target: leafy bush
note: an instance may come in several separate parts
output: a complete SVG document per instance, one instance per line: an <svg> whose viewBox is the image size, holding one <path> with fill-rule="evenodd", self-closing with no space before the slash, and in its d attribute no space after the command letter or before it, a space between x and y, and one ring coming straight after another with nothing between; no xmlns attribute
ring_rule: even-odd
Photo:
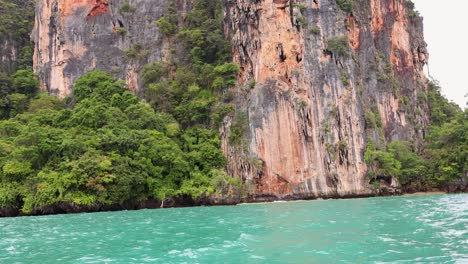
<svg viewBox="0 0 468 264"><path fill-rule="evenodd" d="M128 58L135 59L139 59L144 57L148 55L148 50L144 50L142 45L141 43L137 43L130 47L129 49L125 50L125 54Z"/></svg>
<svg viewBox="0 0 468 264"><path fill-rule="evenodd" d="M341 56L346 57L350 55L350 50L349 46L348 37L346 36L341 36L337 37L334 37L329 39L327 43L327 50L331 52L336 56Z"/></svg>
<svg viewBox="0 0 468 264"><path fill-rule="evenodd" d="M296 19L298 26L299 26L303 28L307 27L308 23L308 22L305 17L301 16L303 15L299 15L295 17L297 18Z"/></svg>
<svg viewBox="0 0 468 264"><path fill-rule="evenodd" d="M166 15L157 20L156 23L162 33L166 35L172 35L176 33L177 33L178 28L177 25L177 16L173 14L169 14L167 15Z"/></svg>
<svg viewBox="0 0 468 264"><path fill-rule="evenodd" d="M122 36L126 35L127 34L127 30L123 27L118 27L116 31L117 33L118 34Z"/></svg>
<svg viewBox="0 0 468 264"><path fill-rule="evenodd" d="M7 41L11 44L13 44L18 52L16 59L12 64L8 63L4 63L0 64L0 72L6 72L9 74L19 69L32 69L32 60L33 50L30 36L34 23L36 0L0 0L0 41Z"/></svg>
<svg viewBox="0 0 468 264"><path fill-rule="evenodd" d="M136 10L136 6L132 4L131 4L127 1L125 2L124 2L119 6L118 11L121 15L128 16L133 14Z"/></svg>
<svg viewBox="0 0 468 264"><path fill-rule="evenodd" d="M382 128L382 121L380 115L381 114L377 112L379 111L374 112L369 110L365 112L365 122L366 128L374 129L377 128Z"/></svg>
<svg viewBox="0 0 468 264"><path fill-rule="evenodd" d="M12 77L12 81L13 89L18 93L22 93L28 95L35 95L39 90L39 81L35 75L31 70L18 70Z"/></svg>
<svg viewBox="0 0 468 264"><path fill-rule="evenodd" d="M468 159L467 155L468 151L468 111L466 108L464 112L460 111L454 116L439 126L433 126L429 134L428 143L429 146L425 153L429 158L434 177L433 181L439 185L458 181L467 180L465 176L468 169ZM450 112L452 107L451 105L447 105L448 109L438 109L437 116L441 112Z"/></svg>
<svg viewBox="0 0 468 264"><path fill-rule="evenodd" d="M347 73L345 71L341 71L340 76L340 78L344 86L349 86L350 84L349 78Z"/></svg>
<svg viewBox="0 0 468 264"><path fill-rule="evenodd" d="M36 96L39 91L39 81L32 71L28 70L19 70L11 76L4 74L0 74L0 119L9 118L14 116L27 110L31 99Z"/></svg>
<svg viewBox="0 0 468 264"><path fill-rule="evenodd" d="M144 83L145 84L154 83L160 81L162 77L166 76L168 72L168 69L158 62L154 62L143 67L142 75L142 79Z"/></svg>
<svg viewBox="0 0 468 264"><path fill-rule="evenodd" d="M53 97L41 95L31 101L28 112L27 104L19 104L27 107L13 119L0 121L0 207L20 208L27 213L38 207L52 205L59 202L70 202L79 205L110 204L121 204L150 198L163 199L179 195L188 195L196 198L205 193L210 194L215 188L212 184L212 171L224 167L226 160L220 149L220 142L217 131L197 126L181 131L176 120L171 115L155 112L148 104L126 90L121 81L117 81L101 71L92 71L81 77L75 84L74 93L76 104L70 108L65 108L61 101ZM27 96L23 94L10 94L18 100L28 100Z"/></svg>
<svg viewBox="0 0 468 264"><path fill-rule="evenodd" d="M398 160L396 160L393 154L388 152L374 149L373 143L370 143L367 148L364 158L368 166L368 177L372 180L376 180L382 178L387 180L395 177L396 178L400 176L401 164Z"/></svg>
<svg viewBox="0 0 468 264"><path fill-rule="evenodd" d="M407 8L407 13L410 18L415 18L420 17L420 13L416 10L415 11L415 6L413 2L410 0L405 0L406 10Z"/></svg>
<svg viewBox="0 0 468 264"><path fill-rule="evenodd" d="M299 3L295 2L294 4L293 2L293 6L298 8L301 13L304 13L302 12L306 11L307 7L307 5L303 3Z"/></svg>
<svg viewBox="0 0 468 264"><path fill-rule="evenodd" d="M186 23L183 27L178 25L177 12L175 1L170 2L169 12L159 22L160 26L168 22L175 26L166 32L174 36L174 41L179 43L180 47L167 64L154 63L144 67L142 78L145 85L145 98L156 110L166 112L174 116L181 126L182 130L201 125L215 131L225 116L232 112L233 106L228 102L230 96L228 88L232 87L236 82L239 66L231 62L231 51L229 42L224 36L223 21L224 17L223 10L223 2L219 0L212 1L204 0L194 1L194 7L188 12Z"/></svg>
<svg viewBox="0 0 468 264"><path fill-rule="evenodd" d="M336 2L339 8L344 11L350 13L351 13L353 8L353 4L352 0L336 0Z"/></svg>
<svg viewBox="0 0 468 264"><path fill-rule="evenodd" d="M168 12L166 14L156 21L156 23L163 34L169 35L173 35L177 33L178 29L178 14L177 5L176 1L171 1L168 8Z"/></svg>
<svg viewBox="0 0 468 264"><path fill-rule="evenodd" d="M311 26L310 32L315 35L320 35L321 30L320 29L318 26L313 26L312 28Z"/></svg>
<svg viewBox="0 0 468 264"><path fill-rule="evenodd" d="M246 114L247 113L239 113L236 117L231 126L231 129L229 137L229 142L232 144L238 145L242 143L244 136L244 135L248 128L248 118Z"/></svg>
<svg viewBox="0 0 468 264"><path fill-rule="evenodd" d="M439 126L455 118L456 115L461 111L459 106L453 102L449 102L441 93L441 89L439 85L435 82L429 82L429 91L427 96L431 110L431 121L433 125Z"/></svg>
<svg viewBox="0 0 468 264"><path fill-rule="evenodd" d="M102 101L103 100L110 101L113 95L118 94L122 94L125 90L125 88L121 82L116 81L111 77L107 74L98 70L97 70L86 73L86 75L76 81L73 91L74 98L79 102L91 98Z"/></svg>

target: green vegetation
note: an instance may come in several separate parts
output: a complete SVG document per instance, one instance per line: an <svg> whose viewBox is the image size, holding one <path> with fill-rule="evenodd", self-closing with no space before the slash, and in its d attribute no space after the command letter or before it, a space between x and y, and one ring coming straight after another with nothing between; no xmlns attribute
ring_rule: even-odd
<svg viewBox="0 0 468 264"><path fill-rule="evenodd" d="M53 97L38 93L38 81L30 71L20 71L12 77L0 75L0 91L5 97L1 105L0 137L0 207L20 208L23 212L29 212L37 208L63 202L79 205L110 205L137 202L148 199L162 200L173 197L190 197L196 199L203 195L215 194L222 189L231 193L233 188L242 189L241 182L228 176L222 171L226 164L226 160L220 149L219 125L225 116L233 112L233 108L229 101L229 90L235 83L239 67L231 62L229 41L224 38L222 0L197 0L184 23L164 32L173 35L179 49L167 63L153 63L143 67L142 78L145 85L144 102L128 91L122 81L117 81L102 72L94 71L83 76L76 82L72 98L63 102ZM137 43L125 52L128 58L139 58L146 52L141 44ZM119 12L127 15L135 11L127 1L119 8ZM173 13L163 17L172 22L177 21L177 14Z"/></svg>
<svg viewBox="0 0 468 264"><path fill-rule="evenodd" d="M340 73L340 78L344 86L346 86L346 87L350 85L349 77L347 73L343 70Z"/></svg>
<svg viewBox="0 0 468 264"><path fill-rule="evenodd" d="M398 80L395 76L392 65L385 55L382 53L378 52L376 56L377 70L378 71L377 76L378 81L382 84L381 87L383 89L391 89L396 99L397 98L401 95L400 94L401 86Z"/></svg>
<svg viewBox="0 0 468 264"><path fill-rule="evenodd" d="M231 62L231 48L223 33L223 0L196 0L185 21L179 23L175 0L171 5L169 13L156 21L159 28L177 47L168 62L155 62L142 67L142 79L145 88L142 100L126 90L125 84L99 71L88 72L76 82L72 97L63 101L39 92L39 82L30 69L30 58L20 62L13 72L0 72L0 208L18 208L27 213L37 208L65 202L86 206L134 203L149 199L163 200L174 197L189 197L197 199L205 195L216 194L222 190L243 189L240 180L229 177L223 171L227 161L220 149L219 126L228 114L232 117L231 131L227 138L232 145L243 146L245 134L249 128L248 116L245 112L235 111L231 102L231 89L235 84L239 66ZM375 182L397 178L406 189L422 190L444 186L461 180L467 169L467 150L468 112L449 102L440 93L440 88L431 82L428 94L418 94L418 102L430 104L432 126L422 149L411 142L393 142L388 144L369 142L364 158L369 166L369 182ZM350 50L346 35L328 39L327 50L337 56L350 56ZM368 131L376 129L383 138L383 124L377 108L365 112L365 124ZM326 142L326 149L333 159L349 150L345 139L333 144ZM11 25L14 9L20 7L20 3L0 1L8 4L4 10L12 10L11 16L1 16L3 31ZM134 59L145 57L146 51L141 44L137 43L126 51L127 58ZM119 7L121 15L129 15L135 12L135 6L126 2ZM352 9L351 2L343 0L336 2L344 11ZM30 45L23 33L19 34L23 47L26 51ZM330 120L323 120L323 130L327 136L330 132ZM383 69L382 78L391 79L392 68ZM349 77L343 70L340 77L345 86L349 86ZM338 107L332 105L329 117L339 117ZM307 108L307 102L302 100L296 103L300 109ZM402 105L409 105L409 98L402 96ZM27 28L32 25L19 21L20 28ZM254 166L261 168L261 161L253 159ZM255 79L246 88L255 89ZM23 53L32 56L31 51Z"/></svg>
<svg viewBox="0 0 468 264"><path fill-rule="evenodd" d="M177 28L178 21L176 4L175 2L171 2L170 7L169 5L168 13L156 21L156 23L163 34L170 35L177 33L178 27Z"/></svg>
<svg viewBox="0 0 468 264"><path fill-rule="evenodd" d="M463 111L454 103L449 102L446 98L441 95L439 86L435 83L430 83L428 96L431 109L431 119L432 125L427 144L428 144L426 152L424 154L430 161L431 168L435 182L441 184L459 181L468 170L468 108Z"/></svg>
<svg viewBox="0 0 468 264"><path fill-rule="evenodd" d="M234 121L231 126L231 132L229 138L230 143L238 145L242 143L244 137L244 133L247 131L248 127L248 122L247 115L244 113L240 113Z"/></svg>
<svg viewBox="0 0 468 264"><path fill-rule="evenodd" d="M126 16L132 15L136 10L136 6L132 4L131 4L127 1L125 2L124 2L119 6L118 11L121 15Z"/></svg>
<svg viewBox="0 0 468 264"><path fill-rule="evenodd" d="M350 54L350 50L349 46L348 37L346 36L340 36L338 37L334 37L329 39L327 43L327 50L332 53L336 56L348 57Z"/></svg>
<svg viewBox="0 0 468 264"><path fill-rule="evenodd" d="M26 110L31 99L38 91L39 83L32 73L32 63L33 49L30 40L30 33L32 30L34 22L34 15L35 1L31 0L0 0L0 43L8 42L14 45L15 49L19 50L17 61L11 64L1 58L0 69L0 119L8 118ZM8 47L0 47L0 50Z"/></svg>
<svg viewBox="0 0 468 264"><path fill-rule="evenodd" d="M350 13L352 12L353 4L352 0L336 0L336 2L339 8L344 11Z"/></svg>
<svg viewBox="0 0 468 264"><path fill-rule="evenodd" d="M382 128L382 121L380 115L378 111L369 111L369 110L365 112L365 122L366 128L370 129L381 128Z"/></svg>
<svg viewBox="0 0 468 264"><path fill-rule="evenodd" d="M298 15L294 18L296 18L297 24L299 27L306 28L308 24L308 22L305 17L302 16L302 15Z"/></svg>
<svg viewBox="0 0 468 264"><path fill-rule="evenodd" d="M163 34L170 35L171 35L177 32L177 24L171 23L169 19L166 17L164 16L157 20L156 23Z"/></svg>
<svg viewBox="0 0 468 264"><path fill-rule="evenodd" d="M24 39L24 34L29 34L28 29L33 27L31 26L34 22L34 7L35 1L25 0L0 0L1 11L0 22L1 22L0 27L1 37L8 36L13 32L15 39L22 40Z"/></svg>
<svg viewBox="0 0 468 264"><path fill-rule="evenodd" d="M130 48L126 50L125 49L125 54L128 58L135 59L141 58L145 57L148 53L148 51L144 49L142 44L140 43L136 43Z"/></svg>
<svg viewBox="0 0 468 264"><path fill-rule="evenodd" d="M114 80L106 74L98 71L93 71L81 77L76 83L74 91L74 103L64 108L64 103L54 97L42 94L36 96L32 95L28 85L35 83L35 79L25 80L21 74L19 86L25 89L28 94L18 93L27 98L34 97L25 106L26 110L0 122L0 207L13 207L28 212L36 208L62 202L70 202L78 205L109 204L119 204L151 198L160 199L182 195L187 195L197 199L201 194L211 194L219 183L213 180L213 176L220 177L219 171L225 164L225 159L220 150L220 141L216 131L207 129L202 126L195 126L182 130L176 120L168 114L155 112L148 104L126 90L122 82Z"/></svg>
<svg viewBox="0 0 468 264"><path fill-rule="evenodd" d="M308 104L306 100L302 99L300 99L298 105L300 110L303 110L307 108L308 106Z"/></svg>
<svg viewBox="0 0 468 264"><path fill-rule="evenodd" d="M127 30L123 27L118 27L116 31L117 33L118 34L122 36L126 35L127 34Z"/></svg>
<svg viewBox="0 0 468 264"><path fill-rule="evenodd" d="M434 82L429 82L429 91L427 95L431 109L431 121L432 125L439 127L447 123L456 118L456 116L460 114L460 109L458 105L454 103L450 102L442 95L440 91L441 89L438 84Z"/></svg>
<svg viewBox="0 0 468 264"><path fill-rule="evenodd" d="M34 18L35 0L0 0L0 42L9 40L10 44L13 44L19 52L17 60L15 65L0 64L0 71L4 71L13 72L17 69L30 69L32 65L32 59L33 49L32 44L30 41L30 36L34 23ZM7 48L5 47L1 47L0 49Z"/></svg>
<svg viewBox="0 0 468 264"><path fill-rule="evenodd" d="M10 77L4 73L0 73L0 119L12 117L27 110L30 100L39 92L39 82L32 72L29 70L19 70Z"/></svg>
<svg viewBox="0 0 468 264"><path fill-rule="evenodd" d="M419 11L415 10L415 6L413 2L410 0L406 0L405 3L407 9L408 15L411 18L415 18L420 17L420 15Z"/></svg>
<svg viewBox="0 0 468 264"><path fill-rule="evenodd" d="M305 3L301 3L295 2L293 3L293 7L297 7L301 13L305 12L307 8L307 5Z"/></svg>
<svg viewBox="0 0 468 264"><path fill-rule="evenodd" d="M316 26L314 26L310 28L310 32L315 35L320 35L320 33L321 31L319 27L315 25Z"/></svg>
<svg viewBox="0 0 468 264"><path fill-rule="evenodd" d="M369 141L365 155L365 159L369 167L368 177L370 182L381 180L389 182L391 178L397 178L404 188L408 190L429 190L433 188L444 188L451 184L461 182L468 168L468 162L467 158L468 152L468 108L464 112L455 104L450 102L441 95L438 85L430 82L428 96L431 109L432 124L423 149L418 150L409 142L393 142L384 146ZM367 111L365 117L367 128L378 128L382 123L377 121L376 116L372 111Z"/></svg>
<svg viewBox="0 0 468 264"><path fill-rule="evenodd" d="M232 107L229 103L229 88L234 85L239 68L236 64L229 62L231 54L229 41L224 38L223 23L223 2L219 0L214 1L204 0L199 0L194 3L194 7L187 15L187 20L185 24L177 26L168 32L175 37L174 41L182 45L179 50L167 64L155 63L146 66L143 71L143 79L145 83L145 98L155 110L172 114L184 130L193 126L201 125L213 131L217 131L217 127L227 113L232 112ZM163 18L171 21L177 23L177 12L175 8L171 8L171 12ZM161 26L160 19L157 23Z"/></svg>

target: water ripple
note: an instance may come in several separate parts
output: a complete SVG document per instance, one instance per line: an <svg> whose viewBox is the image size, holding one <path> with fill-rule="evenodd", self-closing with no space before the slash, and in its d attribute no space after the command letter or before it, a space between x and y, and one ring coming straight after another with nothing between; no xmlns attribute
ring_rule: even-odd
<svg viewBox="0 0 468 264"><path fill-rule="evenodd" d="M123 212L0 219L0 263L197 263L468 263L468 194L448 195L317 201L245 205L230 207L213 207L149 210L133 212Z"/></svg>

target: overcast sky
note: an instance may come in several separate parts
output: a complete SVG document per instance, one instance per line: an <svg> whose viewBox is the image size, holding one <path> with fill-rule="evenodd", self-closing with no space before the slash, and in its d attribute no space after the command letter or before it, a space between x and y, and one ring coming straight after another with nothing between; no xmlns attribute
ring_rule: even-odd
<svg viewBox="0 0 468 264"><path fill-rule="evenodd" d="M440 82L444 94L451 100L457 103L462 107L466 107L467 98L465 96L468 92L468 24L467 19L468 1L464 0L446 0L442 1L428 0L413 0L417 9L424 18L425 36L430 55L429 66L429 71L431 76Z"/></svg>

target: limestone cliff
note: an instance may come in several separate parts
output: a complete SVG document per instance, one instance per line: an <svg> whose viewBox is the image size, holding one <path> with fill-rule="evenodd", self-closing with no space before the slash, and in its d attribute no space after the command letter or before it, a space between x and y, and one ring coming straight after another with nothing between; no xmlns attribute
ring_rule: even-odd
<svg viewBox="0 0 468 264"><path fill-rule="evenodd" d="M352 1L318 0L264 0L260 1L240 0L228 0L226 4L226 31L232 36L234 60L241 66L238 89L235 93L236 114L247 116L248 122L244 144L238 145L229 144L229 130L236 120L226 121L224 131L224 150L229 160L229 173L239 175L254 186L254 193L258 195L272 195L282 197L289 195L303 197L364 195L371 192L366 177L367 168L363 158L368 140L383 142L394 140L410 140L420 143L428 122L427 103L418 102L418 95L427 89L423 68L428 56L423 36L422 20L413 9L412 3L405 0L366 0ZM377 125L364 121L375 117Z"/></svg>
<svg viewBox="0 0 468 264"><path fill-rule="evenodd" d="M241 67L237 86L231 91L236 113L226 119L221 130L224 151L228 159L227 171L232 175L240 177L247 182L253 195L283 197L353 196L371 194L371 189L366 178L367 167L364 161L364 153L370 140L381 144L394 140L410 140L417 146L424 137L428 122L428 107L423 95L427 88L423 68L428 58L423 35L422 20L413 9L412 2L404 0L225 0L225 33L232 41L234 61ZM98 68L126 81L130 89L140 92L141 84L139 73L142 66L150 62L167 60L172 49L154 22L168 11L169 0L39 0L37 4L35 28L32 36L35 43L34 68L41 79L43 88L62 97L70 94L74 81L88 70ZM229 139L232 127L241 125L240 118L246 122L242 140L235 142ZM191 5L181 0L178 2L179 14Z"/></svg>
<svg viewBox="0 0 468 264"><path fill-rule="evenodd" d="M35 43L34 67L41 80L43 89L62 97L69 95L76 79L87 71L97 68L110 73L116 77L126 81L130 89L136 90L141 87L139 73L141 67L149 62L161 60L166 47L155 21L167 12L168 1L160 0L156 1L138 0L129 2L122 0L39 0L36 9L36 18L33 39Z"/></svg>

